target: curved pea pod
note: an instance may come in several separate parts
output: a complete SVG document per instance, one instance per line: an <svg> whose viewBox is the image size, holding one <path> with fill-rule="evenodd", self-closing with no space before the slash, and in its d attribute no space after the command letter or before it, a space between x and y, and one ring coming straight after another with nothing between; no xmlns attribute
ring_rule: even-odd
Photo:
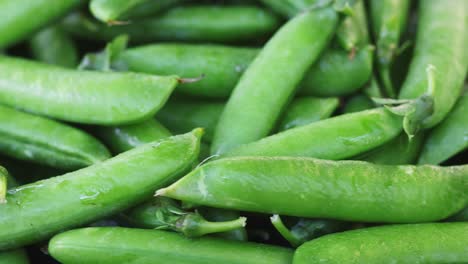
<svg viewBox="0 0 468 264"><path fill-rule="evenodd" d="M55 25L46 28L35 34L30 40L30 47L32 54L35 59L43 62L60 66L72 68L78 66L78 50L70 36L59 26Z"/></svg>
<svg viewBox="0 0 468 264"><path fill-rule="evenodd" d="M367 96L363 94L359 94L352 97L348 100L346 102L343 112L346 114L358 112L374 108L376 106L375 105L371 99Z"/></svg>
<svg viewBox="0 0 468 264"><path fill-rule="evenodd" d="M170 101L157 113L156 118L170 130L174 133L184 133L198 127L203 128L205 132L203 140L207 142L211 142L214 133L215 127L223 110L225 104L217 102L186 101Z"/></svg>
<svg viewBox="0 0 468 264"><path fill-rule="evenodd" d="M63 230L86 224L134 206L150 198L153 191L174 181L190 168L198 156L200 137L203 131L199 129L190 133L143 145L96 165L63 175L10 189L7 194L8 203L0 207L0 250L9 249L43 240Z"/></svg>
<svg viewBox="0 0 468 264"><path fill-rule="evenodd" d="M119 21L146 16L157 13L179 3L183 3L185 0L160 0L156 1L148 0L92 0L89 4L89 8L94 17L95 17L101 21L110 24L121 24Z"/></svg>
<svg viewBox="0 0 468 264"><path fill-rule="evenodd" d="M196 82L181 84L177 87L176 91L182 94L197 96L220 98L225 98L229 96L239 79L241 75L257 54L258 50L253 48L235 47L217 45L197 44L154 44L133 48L123 51L118 59L119 63L123 63L129 71L141 72L164 75L169 74L175 74L187 78L204 77Z"/></svg>
<svg viewBox="0 0 468 264"><path fill-rule="evenodd" d="M414 109L404 116L412 126L406 129L408 135L414 135L420 129L428 129L442 121L452 108L459 97L468 66L468 60L466 54L466 45L468 37L467 30L467 22L468 2L464 0L454 0L448 5L441 1L422 0L419 4L419 15L417 35L414 55L411 62L409 72L399 94L399 99L414 99L418 98L422 100L415 100ZM431 76L427 77L425 70L430 66ZM437 18L437 23L434 23L434 18Z"/></svg>
<svg viewBox="0 0 468 264"><path fill-rule="evenodd" d="M128 34L132 42L140 43L145 42L151 42L163 40L197 42L218 42L225 43L246 41L260 38L268 36L276 30L279 25L279 19L272 13L258 7L245 5L247 6L190 6L173 8L162 14L153 18L144 19L127 25L121 25L117 27L108 27L108 26L89 19L84 16L79 14L75 14L66 18L64 22L64 26L68 31L77 36L88 39L108 41L122 34Z"/></svg>
<svg viewBox="0 0 468 264"><path fill-rule="evenodd" d="M77 169L101 162L109 158L110 154L104 145L96 139L88 134L78 129L56 121L22 112L0 105L0 153L19 159L25 160L57 168L69 170Z"/></svg>
<svg viewBox="0 0 468 264"><path fill-rule="evenodd" d="M458 153L462 151L468 147L468 120L467 116L468 110L468 93L465 93L459 100L453 109L441 123L429 132L418 161L419 164L438 164L443 162Z"/></svg>
<svg viewBox="0 0 468 264"><path fill-rule="evenodd" d="M351 53L351 57L355 51L369 42L369 34L367 28L367 23L366 14L363 1L361 0L357 0L351 8L351 14L345 17L341 22L337 29L336 35L336 39L339 45L345 50Z"/></svg>
<svg viewBox="0 0 468 264"><path fill-rule="evenodd" d="M69 231L55 236L49 243L49 252L56 259L64 263L77 263L81 262L109 264L114 263L132 263L146 264L155 263L155 259L160 263L212 264L220 263L235 264L289 264L292 260L292 250L280 247L247 242L239 242L209 238L189 239L174 233L156 230L147 230L116 227L104 227L102 228L85 228Z"/></svg>
<svg viewBox="0 0 468 264"><path fill-rule="evenodd" d="M330 6L316 10L309 11L295 17L282 26L266 44L244 73L234 89L221 116L216 128L211 150L211 154L220 154L240 145L258 140L269 134L274 127L289 99L294 95L297 86L310 66L315 62L331 38L338 21L338 15ZM288 65L287 70L282 67ZM260 105L258 100L263 101Z"/></svg>
<svg viewBox="0 0 468 264"><path fill-rule="evenodd" d="M18 0L14 1L0 1L0 17L2 17L2 21L0 23L0 49L13 45L23 40L35 31L40 29L48 24L64 15L74 8L79 6L81 0L36 0L33 5L30 0Z"/></svg>
<svg viewBox="0 0 468 264"><path fill-rule="evenodd" d="M297 249L294 255L293 264L324 263L328 264L349 263L366 263L370 264L391 263L468 263L468 223L429 223L427 224L394 225L360 229L336 234L328 235L306 243Z"/></svg>
<svg viewBox="0 0 468 264"><path fill-rule="evenodd" d="M90 124L110 125L135 123L153 116L163 105L177 84L179 79L175 76L160 76L132 73L124 73L81 71L68 69L46 64L10 57L0 56L0 102L24 110L62 120Z"/></svg>
<svg viewBox="0 0 468 264"><path fill-rule="evenodd" d="M16 250L4 251L0 252L0 264L28 264L30 263L26 253L23 249L14 249Z"/></svg>
<svg viewBox="0 0 468 264"><path fill-rule="evenodd" d="M361 112L338 116L320 121L307 125L295 128L267 137L255 142L241 146L222 155L225 157L234 156L285 156L308 157L336 160L348 158L367 151L381 145L395 137L402 131L401 118L392 114L384 108L378 108Z"/></svg>
<svg viewBox="0 0 468 264"><path fill-rule="evenodd" d="M287 108L279 126L279 130L282 131L287 130L292 128L309 124L320 120L325 119L331 116L338 106L339 102L338 98L324 98L306 97L298 98L292 101L292 102Z"/></svg>
<svg viewBox="0 0 468 264"><path fill-rule="evenodd" d="M114 153L121 153L143 144L166 138L171 136L171 133L162 125L154 119L150 119L134 124L122 126L106 127L97 127L97 133L104 143L109 146Z"/></svg>
<svg viewBox="0 0 468 264"><path fill-rule="evenodd" d="M362 88L365 83L369 80L372 74L373 51L374 49L371 45L357 51L353 58L349 57L346 51L330 49L324 53L311 70L304 78L301 84L301 89L298 91L302 94L320 96L341 96L351 94Z"/></svg>
<svg viewBox="0 0 468 264"><path fill-rule="evenodd" d="M199 167L169 187L158 190L156 194L201 205L256 212L315 218L325 218L352 221L393 223L410 223L432 221L443 219L464 208L468 203L468 165L448 167L427 166L397 166L379 165L358 161L331 161L300 157L236 157L213 161Z"/></svg>

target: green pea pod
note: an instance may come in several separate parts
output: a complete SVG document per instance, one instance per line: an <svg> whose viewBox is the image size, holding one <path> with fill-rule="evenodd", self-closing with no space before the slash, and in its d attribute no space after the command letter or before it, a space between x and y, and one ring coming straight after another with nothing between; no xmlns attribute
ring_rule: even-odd
<svg viewBox="0 0 468 264"><path fill-rule="evenodd" d="M395 225L367 228L329 235L311 241L298 248L294 255L293 264L324 263L330 264L347 263L363 263L370 264L395 263L468 263L468 223L429 223L427 224Z"/></svg>
<svg viewBox="0 0 468 264"><path fill-rule="evenodd" d="M309 10L322 7L326 5L330 4L331 0L279 0L281 1L275 0L259 0L264 4L276 12L283 15L287 17L293 17L296 15Z"/></svg>
<svg viewBox="0 0 468 264"><path fill-rule="evenodd" d="M117 154L126 151L143 144L169 137L171 134L167 129L154 119L149 119L138 123L124 126L102 127L97 127L97 133L104 143L109 146L112 151Z"/></svg>
<svg viewBox="0 0 468 264"><path fill-rule="evenodd" d="M391 97L395 97L395 91L390 76L390 69L397 53L401 35L404 33L410 5L410 1L406 0L371 0L370 4L372 23L372 27L377 43L377 61L379 68L378 70L382 84L385 88L386 93Z"/></svg>
<svg viewBox="0 0 468 264"><path fill-rule="evenodd" d="M70 36L64 31L58 25L48 27L37 33L30 39L30 47L33 57L37 60L47 63L65 67L73 68L78 65L78 50Z"/></svg>
<svg viewBox="0 0 468 264"><path fill-rule="evenodd" d="M62 120L91 124L109 125L135 123L153 116L165 102L178 82L178 78L174 76L159 76L131 73L122 73L78 71L12 57L0 56L0 102L15 107L39 114Z"/></svg>
<svg viewBox="0 0 468 264"><path fill-rule="evenodd" d="M224 108L224 103L214 102L192 101L187 101L170 101L157 113L156 118L170 130L174 133L184 133L198 127L204 128L205 132L203 140L207 142L211 142L214 132L215 127Z"/></svg>
<svg viewBox="0 0 468 264"><path fill-rule="evenodd" d="M293 18L279 29L263 48L241 77L229 99L217 125L211 149L211 154L220 154L240 145L258 140L269 134L273 128L283 109L294 94L297 86L310 66L314 63L329 41L338 21L338 15L332 8L328 7L307 12ZM282 67L288 65L287 69ZM262 103L258 104L260 99Z"/></svg>
<svg viewBox="0 0 468 264"><path fill-rule="evenodd" d="M235 156L284 156L311 157L323 159L337 160L348 158L367 151L381 145L395 137L402 131L401 118L391 113L383 108L378 108L356 113L338 116L320 121L307 125L288 130L239 147L223 155L224 157Z"/></svg>
<svg viewBox="0 0 468 264"><path fill-rule="evenodd" d="M153 44L125 50L113 63L117 70L127 70L161 75L174 74L188 78L204 77L197 82L183 83L178 86L176 91L182 94L201 97L225 98L229 96L244 71L250 64L258 53L259 49L218 45L188 44ZM313 95L342 95L351 93L360 88L369 80L372 69L373 48L369 46L358 51L352 60L347 52L333 49L327 50L311 68L306 74L305 79L301 84L302 88L301 93Z"/></svg>
<svg viewBox="0 0 468 264"><path fill-rule="evenodd" d="M419 4L419 16L415 50L407 77L399 94L399 99L417 99L412 104L413 109L405 114L405 118L410 125L406 130L410 136L416 134L419 129L427 129L436 125L445 118L459 97L468 67L468 61L465 56L468 37L467 30L467 24L468 1L462 0L454 0L448 5L441 1L423 0ZM431 73L429 77L429 84L425 72L430 65ZM438 22L433 22L436 17Z"/></svg>
<svg viewBox="0 0 468 264"><path fill-rule="evenodd" d="M184 2L184 0L160 0L156 1L148 0L91 0L89 4L89 9L94 16L101 21L110 24L121 24L123 20L142 17L157 13L174 5Z"/></svg>
<svg viewBox="0 0 468 264"><path fill-rule="evenodd" d="M362 0L358 0L351 8L352 14L347 16L343 19L338 27L336 34L336 38L341 47L348 52L352 52L351 57L355 51L361 47L368 44L369 40L369 34L367 28L367 22L364 4Z"/></svg>
<svg viewBox="0 0 468 264"><path fill-rule="evenodd" d="M0 252L0 264L28 264L30 263L26 253L23 249L14 249L16 250L4 251Z"/></svg>
<svg viewBox="0 0 468 264"><path fill-rule="evenodd" d="M86 133L78 129L56 121L22 112L0 105L0 151L2 154L14 157L18 159L25 160L62 169L71 170L84 167L104 161L111 156L105 146L93 137Z"/></svg>
<svg viewBox="0 0 468 264"><path fill-rule="evenodd" d="M321 58L317 62L311 69L311 70L305 77L301 84L302 89L299 91L302 94L321 96L341 96L351 94L355 92L363 86L370 78L372 74L373 49L372 45L358 50L354 57L350 58L345 51L331 49L323 54ZM351 79L349 76L353 76Z"/></svg>
<svg viewBox="0 0 468 264"><path fill-rule="evenodd" d="M448 167L424 166L399 166L379 165L358 161L331 161L300 157L262 157L240 157L215 160L199 167L169 187L158 190L156 194L201 205L264 213L274 213L293 216L316 218L326 218L351 221L395 223L409 223L435 221L446 218L468 205L468 165Z"/></svg>
<svg viewBox="0 0 468 264"><path fill-rule="evenodd" d="M466 115L468 112L468 93L465 93L459 100L452 110L442 122L431 131L429 132L418 161L419 164L438 164L445 161L454 155L468 148L468 119Z"/></svg>
<svg viewBox="0 0 468 264"><path fill-rule="evenodd" d="M49 252L56 259L63 263L77 263L81 262L109 264L118 263L132 263L146 264L155 263L155 259L159 263L214 264L218 263L235 264L291 264L293 252L289 249L275 246L244 242L240 242L208 238L189 239L174 233L156 230L146 230L130 228L112 227L103 227L101 228L85 228L69 231L55 236L49 243Z"/></svg>
<svg viewBox="0 0 468 264"><path fill-rule="evenodd" d="M191 133L173 137L138 147L99 164L60 176L17 187L9 190L7 196L8 203L0 207L0 250L8 249L33 243L47 238L63 230L86 224L121 211L138 204L151 197L153 191L173 181L189 169L198 157L200 136L203 132L200 128Z"/></svg>
<svg viewBox="0 0 468 264"><path fill-rule="evenodd" d="M219 42L224 43L245 41L264 37L268 36L276 30L279 25L279 19L271 13L258 7L252 6L189 6L185 7L176 7L156 17L146 19L125 25L121 25L117 27L109 27L78 14L74 14L66 18L64 22L64 26L68 31L77 36L88 39L96 40L109 41L118 36L124 34L128 34L131 41L136 43L160 41L161 40L179 41L202 42Z"/></svg>
<svg viewBox="0 0 468 264"><path fill-rule="evenodd" d="M346 114L358 112L374 108L375 106L374 102L367 96L363 94L357 94L346 101L345 108L344 106L343 112Z"/></svg>
<svg viewBox="0 0 468 264"><path fill-rule="evenodd" d="M338 98L323 98L305 97L294 99L292 102L287 108L281 122L279 126L279 131L282 131L297 127L302 126L330 117L339 105L339 101Z"/></svg>
<svg viewBox="0 0 468 264"><path fill-rule="evenodd" d="M79 6L81 2L80 0L35 0L33 5L30 0L21 0L11 1L5 0L0 2L0 17L2 17L2 21L0 23L0 49L8 47L21 41L28 37L31 34L64 15L74 8Z"/></svg>

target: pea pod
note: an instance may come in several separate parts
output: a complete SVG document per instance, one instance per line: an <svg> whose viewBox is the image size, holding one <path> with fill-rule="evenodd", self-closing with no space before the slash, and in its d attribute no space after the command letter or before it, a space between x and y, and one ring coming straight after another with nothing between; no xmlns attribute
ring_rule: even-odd
<svg viewBox="0 0 468 264"><path fill-rule="evenodd" d="M242 76L231 95L221 116L216 128L211 150L211 154L220 154L240 145L257 140L269 134L288 101L294 94L297 86L307 70L319 56L330 39L338 21L337 12L330 7L306 12L292 19L280 28L268 42ZM280 65L289 65L286 72ZM258 104L258 100L262 100L262 104ZM321 27L315 27L319 23ZM244 111L239 111L240 107Z"/></svg>
<svg viewBox="0 0 468 264"><path fill-rule="evenodd" d="M348 158L367 151L381 145L395 137L402 131L401 118L392 114L384 108L378 108L356 113L338 116L286 131L267 137L255 142L241 146L223 155L224 157L235 156L285 156L308 157L336 160Z"/></svg>
<svg viewBox="0 0 468 264"><path fill-rule="evenodd" d="M453 109L442 122L431 131L429 133L422 149L418 162L420 164L438 164L448 159L452 156L462 151L468 147L468 120L465 115L468 111L468 93L465 93L459 100Z"/></svg>
<svg viewBox="0 0 468 264"><path fill-rule="evenodd" d="M23 40L35 31L40 29L49 23L59 18L80 4L81 0L36 0L33 5L30 0L18 0L14 1L0 1L0 17L3 18L0 24L0 49L13 45Z"/></svg>
<svg viewBox="0 0 468 264"><path fill-rule="evenodd" d="M89 8L92 14L98 19L103 22L110 24L119 24L119 21L146 16L157 13L174 5L183 2L183 0L161 0L157 1L147 0L92 0L89 4Z"/></svg>
<svg viewBox="0 0 468 264"><path fill-rule="evenodd" d="M288 17L293 17L298 14L302 12L306 11L310 9L317 8L330 2L330 1L326 0L322 1L323 0L285 0L281 1L273 0L259 0L273 10L278 13Z"/></svg>
<svg viewBox="0 0 468 264"><path fill-rule="evenodd" d="M23 249L14 249L16 250L6 251L0 252L0 264L28 264L29 260L26 253Z"/></svg>
<svg viewBox="0 0 468 264"><path fill-rule="evenodd" d="M178 181L168 187L158 190L156 194L197 204L216 207L256 212L315 218L326 218L351 221L395 223L411 223L441 220L464 208L468 203L468 165L448 167L424 166L397 166L379 165L358 161L331 161L300 157L236 157L213 161L199 167Z"/></svg>
<svg viewBox="0 0 468 264"><path fill-rule="evenodd" d="M324 263L330 264L347 263L366 263L371 264L386 263L468 263L468 223L429 223L427 224L395 225L367 228L329 235L311 241L298 248L294 255L293 264Z"/></svg>
<svg viewBox="0 0 468 264"><path fill-rule="evenodd" d="M297 127L306 125L320 120L325 119L331 116L338 106L339 102L338 98L323 98L305 97L294 99L292 102L287 108L279 126L280 131L286 130Z"/></svg>
<svg viewBox="0 0 468 264"><path fill-rule="evenodd" d="M177 77L171 76L165 77L132 73L107 73L73 70L12 57L0 56L0 102L18 108L24 109L31 112L67 121L94 124L109 125L135 123L153 116L165 102L178 82Z"/></svg>
<svg viewBox="0 0 468 264"><path fill-rule="evenodd" d="M173 8L162 14L153 18L144 19L127 25L121 25L117 27L109 27L105 25L94 21L79 14L72 15L66 18L64 22L64 26L71 34L87 39L109 41L122 34L128 34L132 42L138 43L151 42L163 40L178 41L201 42L218 42L223 43L240 42L265 37L269 35L276 30L279 25L279 19L274 15L269 12L257 7L245 5L247 6L195 6L179 7Z"/></svg>
<svg viewBox="0 0 468 264"><path fill-rule="evenodd" d="M339 45L345 50L351 53L351 57L353 56L354 52L364 45L368 44L369 40L369 34L367 28L367 22L364 4L362 0L357 0L355 4L351 8L351 15L346 16L341 22L337 30L336 34L336 38Z"/></svg>
<svg viewBox="0 0 468 264"><path fill-rule="evenodd" d="M409 9L410 1L406 0L372 0L370 3L371 16L374 35L377 41L377 62L379 67L378 70L382 84L385 88L386 93L391 97L395 96L394 88L390 76L390 70L397 52L401 36L404 31L408 15Z"/></svg>
<svg viewBox="0 0 468 264"><path fill-rule="evenodd" d="M80 130L62 123L42 117L18 111L8 107L0 105L0 153L14 157L18 159L25 160L62 169L71 170L84 167L104 161L111 156L105 146L93 137L86 133Z"/></svg>
<svg viewBox="0 0 468 264"><path fill-rule="evenodd" d="M50 26L35 34L30 40L30 46L33 57L37 60L47 63L65 67L73 68L77 66L78 62L78 51L72 39L59 26L55 25L56 26Z"/></svg>
<svg viewBox="0 0 468 264"><path fill-rule="evenodd" d="M280 247L246 242L239 242L209 238L189 239L173 233L163 231L135 229L116 227L105 227L101 228L85 228L69 231L55 236L49 243L49 252L56 259L63 263L80 263L78 262L107 264L114 263L138 263L143 264L155 263L155 259L160 263L212 264L218 263L235 264L289 264L292 260L292 250Z"/></svg>
<svg viewBox="0 0 468 264"><path fill-rule="evenodd" d="M461 91L462 85L465 78L468 66L468 61L466 55L467 29L468 23L466 23L468 6L468 2L464 0L456 0L447 5L440 1L422 0L419 4L419 16L415 50L410 66L409 72L399 94L399 99L413 99L420 98L411 103L407 113L402 113L410 125L405 129L409 135L415 135L419 129L427 129L436 125L445 118L455 103ZM429 85L427 76L424 71L430 66L431 73L429 77ZM437 23L434 23L434 18L437 18Z"/></svg>
<svg viewBox="0 0 468 264"><path fill-rule="evenodd" d="M60 176L17 187L9 190L7 196L8 203L0 207L0 250L8 249L33 243L49 237L63 230L89 223L106 216L114 214L142 202L150 197L155 188L159 188L173 181L192 166L198 155L201 130L195 130L191 133L177 136L141 146L117 156L102 163Z"/></svg>
<svg viewBox="0 0 468 264"><path fill-rule="evenodd" d="M168 130L157 121L153 119L149 119L138 123L124 126L102 127L97 127L97 132L105 144L107 144L114 153L120 153L126 151L143 144L169 137L171 134Z"/></svg>

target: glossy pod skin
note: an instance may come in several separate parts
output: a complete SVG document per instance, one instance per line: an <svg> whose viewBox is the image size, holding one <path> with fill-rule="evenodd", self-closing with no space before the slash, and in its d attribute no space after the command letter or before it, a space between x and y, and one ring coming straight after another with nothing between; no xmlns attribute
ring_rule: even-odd
<svg viewBox="0 0 468 264"><path fill-rule="evenodd" d="M162 125L154 119L151 118L139 123L124 126L102 127L98 127L96 132L104 143L116 154L126 151L143 144L166 138L171 136L171 133Z"/></svg>
<svg viewBox="0 0 468 264"><path fill-rule="evenodd" d="M271 13L258 7L252 6L188 6L186 7L176 7L154 18L150 18L126 25L121 25L117 27L109 27L103 24L98 24L85 18L84 16L76 14L68 17L64 22L65 28L75 35L89 39L109 41L122 34L128 34L132 43L152 42L161 40L176 41L203 42L214 42L225 43L240 42L267 36L274 32L279 25L279 19Z"/></svg>
<svg viewBox="0 0 468 264"><path fill-rule="evenodd" d="M353 264L362 263L375 264L392 263L411 264L434 263L468 263L468 223L428 223L426 224L395 225L367 228L339 233L325 236L306 243L297 249L294 255L293 264L303 264L316 263L333 264L346 263Z"/></svg>
<svg viewBox="0 0 468 264"><path fill-rule="evenodd" d="M32 55L35 59L45 63L54 64L59 66L72 68L78 66L78 50L70 36L58 26L50 26L35 34L30 40L30 47Z"/></svg>
<svg viewBox="0 0 468 264"><path fill-rule="evenodd" d="M222 155L223 157L236 156L284 156L311 157L323 159L337 160L348 158L367 151L381 145L395 137L402 131L401 118L391 113L383 108L378 108L356 113L338 116L288 130L239 147Z"/></svg>
<svg viewBox="0 0 468 264"><path fill-rule="evenodd" d="M178 82L177 76L160 76L132 73L122 73L81 71L68 69L55 66L12 57L0 56L0 102L24 110L62 120L90 124L110 125L134 123L153 116L165 102Z"/></svg>
<svg viewBox="0 0 468 264"><path fill-rule="evenodd" d="M91 0L89 4L89 8L94 17L95 17L101 21L111 24L115 23L119 24L119 21L124 20L146 16L157 13L174 5L182 2L185 0L160 0L156 1L148 0Z"/></svg>
<svg viewBox="0 0 468 264"><path fill-rule="evenodd" d="M132 263L136 264L164 263L205 264L215 264L219 263L234 264L291 264L293 252L289 249L274 246L245 242L239 242L209 238L189 239L174 233L156 230L147 230L116 227L102 227L100 228L86 228L69 231L55 236L49 243L49 252L56 259L65 264L92 263L112 264L117 263Z"/></svg>
<svg viewBox="0 0 468 264"><path fill-rule="evenodd" d="M4 0L0 2L0 17L2 17L2 21L0 23L0 49L13 45L23 40L35 31L40 29L52 21L59 18L80 4L81 0L36 0L32 4L30 0L20 0L12 1Z"/></svg>
<svg viewBox="0 0 468 264"><path fill-rule="evenodd" d="M468 147L468 119L466 115L468 112L468 93L465 93L459 100L452 110L442 122L432 130L428 134L418 161L419 164L438 164L443 162L458 153L462 151Z"/></svg>
<svg viewBox="0 0 468 264"><path fill-rule="evenodd" d="M281 112L295 92L297 86L310 66L314 63L329 41L338 21L338 15L330 6L321 9L305 12L295 17L282 26L266 44L244 73L234 89L224 109L216 128L211 150L211 154L221 154L235 147L261 139L270 133L281 114ZM289 65L286 71L283 65ZM321 25L320 28L313 25ZM258 104L259 100L263 104ZM241 107L242 111L238 111Z"/></svg>
<svg viewBox="0 0 468 264"><path fill-rule="evenodd" d="M464 208L468 203L468 165L448 167L424 166L395 166L379 165L358 161L332 161L309 158L285 157L238 157L222 159L210 162L197 168L183 178L166 188L158 190L155 194L197 204L216 207L256 212L315 218L325 218L352 221L393 223L411 223L441 220Z"/></svg>
<svg viewBox="0 0 468 264"><path fill-rule="evenodd" d="M468 64L466 46L468 35L467 23L468 1L462 0L452 0L448 6L444 1L422 0L419 4L419 17L414 56L411 61L408 75L402 86L399 96L402 99L413 99L422 95L427 92L428 83L425 71L429 64L435 67L434 95L433 93L434 107L432 114L422 121L423 128L429 128L434 126L444 119L458 99L466 75ZM434 18L437 18L437 23L434 23Z"/></svg>
<svg viewBox="0 0 468 264"><path fill-rule="evenodd" d="M16 249L14 250L8 251L4 251L0 252L0 264L28 264L29 260L26 253L23 249Z"/></svg>
<svg viewBox="0 0 468 264"><path fill-rule="evenodd" d="M18 111L12 108L0 105L0 153L22 160L25 160L61 169L70 170L82 168L90 165L99 163L111 157L106 147L96 139L90 135L78 129L56 121L42 117Z"/></svg>
<svg viewBox="0 0 468 264"><path fill-rule="evenodd" d="M282 131L316 122L323 119L326 119L331 116L338 106L339 102L338 98L324 98L306 97L302 97L294 100L288 106L282 118L281 122L279 126L279 131Z"/></svg>
<svg viewBox="0 0 468 264"><path fill-rule="evenodd" d="M8 203L0 207L0 250L8 249L33 243L49 237L60 231L88 223L116 213L149 199L154 190L172 182L189 169L198 157L201 130L195 130L191 133L177 136L141 146L117 156L102 163L60 176L17 187L9 190L7 194Z"/></svg>

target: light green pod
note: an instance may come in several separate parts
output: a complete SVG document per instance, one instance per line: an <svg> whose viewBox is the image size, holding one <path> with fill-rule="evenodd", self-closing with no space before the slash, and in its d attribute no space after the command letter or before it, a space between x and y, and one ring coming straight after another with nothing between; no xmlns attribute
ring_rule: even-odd
<svg viewBox="0 0 468 264"><path fill-rule="evenodd" d="M26 253L23 249L14 249L16 250L5 251L1 251L0 254L0 264L28 264L30 263Z"/></svg>
<svg viewBox="0 0 468 264"><path fill-rule="evenodd" d="M428 223L429 224L394 225L366 228L329 235L307 242L297 249L294 255L293 264L309 264L313 263L334 264L348 263L353 264L384 264L388 263L409 264L446 263L468 263L468 223Z"/></svg>
<svg viewBox="0 0 468 264"><path fill-rule="evenodd" d="M339 105L339 101L338 98L325 98L305 97L294 99L292 102L287 108L278 129L280 131L287 130L292 128L301 126L309 124L330 117Z"/></svg>
<svg viewBox="0 0 468 264"><path fill-rule="evenodd" d="M468 120L467 116L468 110L468 93L465 93L459 100L452 110L442 122L431 131L428 134L418 161L419 164L439 164L467 148L468 148Z"/></svg>
<svg viewBox="0 0 468 264"><path fill-rule="evenodd" d="M78 65L78 50L70 36L58 25L50 26L35 34L30 40L30 48L34 59L47 63L65 67L73 68Z"/></svg>
<svg viewBox="0 0 468 264"><path fill-rule="evenodd" d="M121 263L152 264L156 262L162 264L174 264L178 263L191 264L217 264L221 263L230 264L290 264L292 260L292 250L275 246L246 242L239 242L210 238L189 239L177 234L165 231L115 227L103 227L101 228L85 228L73 230L57 235L49 243L49 252L56 259L65 264L92 263L108 264Z"/></svg>
<svg viewBox="0 0 468 264"><path fill-rule="evenodd" d="M2 19L0 23L0 49L2 49L17 43L26 38L31 34L64 15L75 7L78 7L81 2L80 0L34 0L34 3L30 0L17 0L13 1L9 0L0 0L0 16Z"/></svg>
<svg viewBox="0 0 468 264"><path fill-rule="evenodd" d="M282 26L267 43L246 70L234 89L227 103L216 128L211 150L211 154L222 154L240 145L252 142L261 139L269 134L280 116L283 109L294 94L297 86L310 66L315 62L330 40L338 22L338 14L330 7L302 13L295 17Z"/></svg>
<svg viewBox="0 0 468 264"><path fill-rule="evenodd" d="M415 223L441 220L457 212L468 205L468 165L447 167L427 166L398 166L380 165L359 161L332 161L309 158L285 157L238 157L215 160L197 168L184 177L168 187L158 190L156 194L196 204L245 211L315 218L325 218L352 221L394 223Z"/></svg>
<svg viewBox="0 0 468 264"><path fill-rule="evenodd" d="M337 160L348 158L367 151L381 145L395 137L402 131L401 118L391 113L383 108L379 108L370 110L338 116L320 121L307 125L295 128L267 137L255 142L238 147L222 155L225 157L234 156L284 156L311 157L324 159Z"/></svg>
<svg viewBox="0 0 468 264"><path fill-rule="evenodd" d="M160 188L174 181L189 169L198 157L200 137L202 133L201 128L190 133L173 137L141 146L121 154L102 163L60 176L17 187L9 190L6 197L8 203L0 206L0 250L10 249L40 241L64 230L83 225L124 210L136 205L150 198L155 189Z"/></svg>
<svg viewBox="0 0 468 264"><path fill-rule="evenodd" d="M103 144L90 135L78 129L62 123L46 118L18 111L8 107L0 105L0 153L13 157L17 159L29 161L61 169L70 170L77 169L102 162L110 157L110 153Z"/></svg>
<svg viewBox="0 0 468 264"><path fill-rule="evenodd" d="M170 137L171 133L162 125L154 119L151 118L139 123L129 125L108 127L97 127L97 133L103 142L116 154L126 151L143 144L148 143L165 138Z"/></svg>
<svg viewBox="0 0 468 264"><path fill-rule="evenodd" d="M163 105L177 84L179 79L175 76L160 76L132 73L124 73L81 71L68 69L50 65L12 57L0 56L0 102L24 110L62 120L90 124L110 125L135 123L153 116Z"/></svg>

